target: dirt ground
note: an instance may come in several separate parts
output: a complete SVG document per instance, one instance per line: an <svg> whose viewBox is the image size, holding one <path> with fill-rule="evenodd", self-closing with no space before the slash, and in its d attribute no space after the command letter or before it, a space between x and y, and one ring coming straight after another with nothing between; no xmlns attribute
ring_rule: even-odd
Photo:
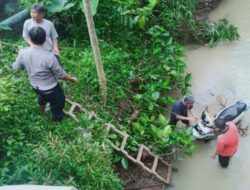
<svg viewBox="0 0 250 190"><path fill-rule="evenodd" d="M194 14L195 19L199 21L206 21L208 18L208 13L209 13L219 5L219 3L223 0L199 0L198 5Z"/></svg>
<svg viewBox="0 0 250 190"><path fill-rule="evenodd" d="M166 186L160 181L155 177L144 170L138 166L132 163L130 163L129 167L127 170L123 168L122 168L120 164L115 166L117 170L120 174L120 176L124 183L124 190L164 190ZM158 172L161 173L162 176L166 177L167 173L164 167L159 165L159 169ZM147 165L150 166L150 164L148 161Z"/></svg>

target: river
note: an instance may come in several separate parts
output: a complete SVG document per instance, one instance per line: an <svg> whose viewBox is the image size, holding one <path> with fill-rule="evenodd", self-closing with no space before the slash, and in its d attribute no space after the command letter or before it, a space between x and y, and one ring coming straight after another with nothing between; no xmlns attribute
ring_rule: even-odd
<svg viewBox="0 0 250 190"><path fill-rule="evenodd" d="M188 69L192 74L192 93L197 100L194 109L199 115L207 104L209 110L212 115L221 109L218 101L218 97L222 97L226 101L228 105L238 100L243 99L250 100L250 0L224 0L209 16L210 20L218 21L218 19L227 18L229 22L237 26L240 36L240 41L223 43L214 48L209 48L205 46L193 48L194 47L187 47L186 55L187 57ZM197 143L197 148L192 157L177 161L173 164L180 170L173 174L172 182L174 183L174 186L167 189L177 190L250 190L250 129L247 136L241 137L238 151L235 156L231 159L230 164L228 169L221 169L217 159L214 160L209 157L213 153L215 146L214 141L207 143ZM242 122L244 127L250 123L250 111L247 112Z"/></svg>

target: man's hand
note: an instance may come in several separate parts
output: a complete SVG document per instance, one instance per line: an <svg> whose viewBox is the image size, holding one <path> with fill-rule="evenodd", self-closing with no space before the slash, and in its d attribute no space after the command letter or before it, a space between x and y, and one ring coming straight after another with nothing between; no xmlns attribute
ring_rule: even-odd
<svg viewBox="0 0 250 190"><path fill-rule="evenodd" d="M53 48L52 53L59 56L60 51L59 50L58 48Z"/></svg>
<svg viewBox="0 0 250 190"><path fill-rule="evenodd" d="M73 83L79 83L76 77L66 76L63 78L63 80L72 82Z"/></svg>
<svg viewBox="0 0 250 190"><path fill-rule="evenodd" d="M23 46L21 45L22 46L18 46L16 50L18 54L18 52L22 49L23 49Z"/></svg>
<svg viewBox="0 0 250 190"><path fill-rule="evenodd" d="M79 83L78 79L75 77L70 77L70 82L75 83Z"/></svg>
<svg viewBox="0 0 250 190"><path fill-rule="evenodd" d="M192 123L196 122L198 119L199 118L192 117L188 117L189 122Z"/></svg>
<svg viewBox="0 0 250 190"><path fill-rule="evenodd" d="M215 159L217 155L216 151L214 154L210 156L212 159Z"/></svg>

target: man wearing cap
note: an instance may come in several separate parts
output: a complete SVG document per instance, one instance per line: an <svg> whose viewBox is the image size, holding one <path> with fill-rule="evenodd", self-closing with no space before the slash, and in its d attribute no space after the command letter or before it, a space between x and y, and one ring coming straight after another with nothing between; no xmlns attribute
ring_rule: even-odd
<svg viewBox="0 0 250 190"><path fill-rule="evenodd" d="M236 153L238 146L239 139L239 135L237 127L232 121L227 121L229 122L224 123L224 125L218 125L218 123L215 123L216 127L220 134L217 138L216 145L216 149L214 153L211 157L213 160L218 154L218 159L220 164L222 168L226 168L228 167L230 158Z"/></svg>
<svg viewBox="0 0 250 190"><path fill-rule="evenodd" d="M195 122L198 118L194 112L192 108L193 108L194 100L193 96L186 96L185 98L177 101L173 106L171 111L170 122L171 125L176 125L178 121L182 121L184 123L188 126L189 126L191 122ZM188 116L188 111L190 112L190 116Z"/></svg>

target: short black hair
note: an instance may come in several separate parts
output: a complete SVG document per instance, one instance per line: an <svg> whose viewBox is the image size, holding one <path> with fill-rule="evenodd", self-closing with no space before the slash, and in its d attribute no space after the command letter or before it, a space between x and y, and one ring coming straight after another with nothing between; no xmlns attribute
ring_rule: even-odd
<svg viewBox="0 0 250 190"><path fill-rule="evenodd" d="M45 13L45 9L43 5L40 3L34 3L31 8L33 10L38 11L36 12L44 14Z"/></svg>
<svg viewBox="0 0 250 190"><path fill-rule="evenodd" d="M29 32L29 35L32 42L33 43L37 45L41 45L45 42L46 38L46 33L44 29L38 26L35 26L34 28L33 26Z"/></svg>
<svg viewBox="0 0 250 190"><path fill-rule="evenodd" d="M220 118L216 118L214 121L215 127L220 129L222 132L226 127L226 121Z"/></svg>
<svg viewBox="0 0 250 190"><path fill-rule="evenodd" d="M194 104L195 101L193 96L187 96L184 98L184 102L191 104Z"/></svg>

